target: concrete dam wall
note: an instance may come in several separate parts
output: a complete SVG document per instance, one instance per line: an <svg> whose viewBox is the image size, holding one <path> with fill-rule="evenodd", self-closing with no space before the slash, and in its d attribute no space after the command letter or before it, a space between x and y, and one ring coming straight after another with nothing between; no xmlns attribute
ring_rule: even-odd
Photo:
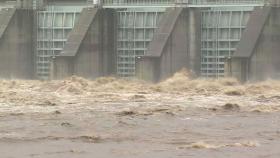
<svg viewBox="0 0 280 158"><path fill-rule="evenodd" d="M113 11L111 10L104 11L104 10L92 8L85 8L81 13L78 23L74 28L70 34L63 50L57 57L53 58L52 63L51 73L53 79L59 79L75 75L93 79L99 77L109 75L113 73L113 54L114 32L113 34L114 24Z"/></svg>
<svg viewBox="0 0 280 158"><path fill-rule="evenodd" d="M4 8L0 9L0 78L42 79L60 79L74 75L92 79L110 75L126 78L137 78L152 81L159 81L171 76L184 67L197 76L218 78L228 76L236 77L241 80L260 80L270 77L278 78L278 58L277 53L279 41L277 37L278 31L275 26L277 26L278 2L263 3L263 1L253 1L244 3L240 1L232 3L211 3L206 0L201 3L194 2L188 3L184 1L176 5L172 1L162 4L158 1L153 6L145 7L141 4L130 2L126 5L116 4L110 1L93 6L89 1L59 0L55 1L37 1L33 3L29 1L18 1L14 7ZM263 62L273 63L274 66L265 64Z"/></svg>
<svg viewBox="0 0 280 158"><path fill-rule="evenodd" d="M16 9L2 9L0 12L0 22L1 20L0 27L0 77L10 79L19 78L30 79L34 78L34 66L33 43L34 45L33 38L33 11L24 9Z"/></svg>
<svg viewBox="0 0 280 158"><path fill-rule="evenodd" d="M278 6L274 6L272 7L269 6L261 8L256 8L253 13L235 54L233 56L228 62L228 70L229 76L232 76L242 81L256 81L270 79L280 79L280 71L279 67L280 59L280 52L279 54L280 46L280 33L279 26L280 22L278 18L280 14L280 10Z"/></svg>
<svg viewBox="0 0 280 158"><path fill-rule="evenodd" d="M150 44L147 52L144 56L137 58L137 72L138 78L154 81L158 81L169 77L182 68L186 68L195 72L199 73L199 65L200 57L198 52L199 46L197 41L199 38L194 37L199 34L199 25L200 18L198 12L195 10L179 8L169 10L164 14L159 26L154 35L153 39Z"/></svg>

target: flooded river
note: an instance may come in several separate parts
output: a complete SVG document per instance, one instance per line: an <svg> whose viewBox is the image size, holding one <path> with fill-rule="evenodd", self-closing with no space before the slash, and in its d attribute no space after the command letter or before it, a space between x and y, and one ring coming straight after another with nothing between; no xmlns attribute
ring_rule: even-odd
<svg viewBox="0 0 280 158"><path fill-rule="evenodd" d="M103 78L91 81L76 77L72 77L62 81L22 81L18 80L8 81L0 80L0 148L1 158L89 158L95 157L102 158L184 158L188 157L195 158L280 158L280 82L268 80L264 82L241 84L233 79L210 80L196 79L191 79L187 73L183 71L178 73L173 77L157 84L147 83L140 81L128 81L112 78Z"/></svg>

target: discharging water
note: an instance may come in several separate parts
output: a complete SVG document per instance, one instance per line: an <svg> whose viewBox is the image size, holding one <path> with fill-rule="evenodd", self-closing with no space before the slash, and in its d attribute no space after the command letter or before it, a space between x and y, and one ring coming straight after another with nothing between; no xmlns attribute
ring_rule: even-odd
<svg viewBox="0 0 280 158"><path fill-rule="evenodd" d="M186 71L175 74L172 78L157 84L146 83L141 81L129 81L112 78L102 78L92 81L77 77L72 77L62 81L22 81L18 80L10 81L0 80L0 148L1 158L67 158L90 158L94 157L101 158L184 158L188 157L195 158L280 158L280 136L280 81L268 81L257 83L248 83L243 85L232 79L211 80L197 79L191 79Z"/></svg>

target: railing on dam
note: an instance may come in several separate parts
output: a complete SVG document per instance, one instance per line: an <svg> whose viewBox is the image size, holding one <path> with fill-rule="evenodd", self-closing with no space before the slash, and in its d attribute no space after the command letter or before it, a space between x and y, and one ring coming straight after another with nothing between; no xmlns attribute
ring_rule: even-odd
<svg viewBox="0 0 280 158"><path fill-rule="evenodd" d="M268 0L189 0L189 3L192 4L199 4L197 5L206 4L208 5L211 4L215 5L220 4L258 4L263 3Z"/></svg>
<svg viewBox="0 0 280 158"><path fill-rule="evenodd" d="M169 6L174 5L174 0L102 0L102 5L105 7L110 6L114 7L123 6L152 6L150 5L155 6Z"/></svg>
<svg viewBox="0 0 280 158"><path fill-rule="evenodd" d="M191 7L201 7L229 5L234 5L232 6L241 5L245 5L252 6L259 5L263 5L269 2L271 0L101 0L101 3L104 8L117 8L136 7L172 7L178 5L185 5Z"/></svg>

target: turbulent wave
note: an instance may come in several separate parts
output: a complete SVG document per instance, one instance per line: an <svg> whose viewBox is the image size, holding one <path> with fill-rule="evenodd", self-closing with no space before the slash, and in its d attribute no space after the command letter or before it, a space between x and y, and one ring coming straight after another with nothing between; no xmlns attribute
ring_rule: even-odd
<svg viewBox="0 0 280 158"><path fill-rule="evenodd" d="M257 147L261 145L256 141L245 141L236 143L228 144L213 144L207 143L203 141L197 141L199 142L195 142L188 145L179 147L179 149L186 149L190 148L199 149L213 149L229 147Z"/></svg>
<svg viewBox="0 0 280 158"><path fill-rule="evenodd" d="M154 100L169 101L179 99L183 102L191 96L205 96L219 99L220 98L226 98L222 101L224 106L228 103L234 104L246 106L246 101L241 102L245 97L254 102L255 106L249 110L253 111L262 112L278 111L280 109L278 103L280 99L280 81L268 80L262 82L242 84L233 78L211 79L194 78L185 69L176 73L171 77L161 82L154 84L143 81L135 80L128 80L111 77L104 77L93 80L88 80L77 76L73 76L64 80L41 81L33 80L0 80L0 104L23 105L55 106L71 102L74 104L84 102L85 105L88 101L97 102L131 101L148 102Z"/></svg>

